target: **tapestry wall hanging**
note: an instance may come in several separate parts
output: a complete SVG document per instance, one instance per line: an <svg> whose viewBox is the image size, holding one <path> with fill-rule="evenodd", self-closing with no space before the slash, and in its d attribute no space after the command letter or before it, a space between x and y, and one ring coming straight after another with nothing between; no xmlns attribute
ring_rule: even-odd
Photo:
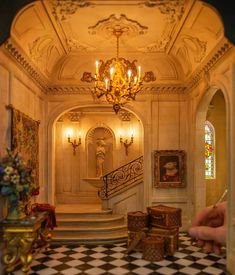
<svg viewBox="0 0 235 275"><path fill-rule="evenodd" d="M186 156L185 151L181 150L156 150L158 151L154 151L153 158L153 183L154 187L161 188L172 188L185 187L186 183L185 184L186 170Z"/></svg>
<svg viewBox="0 0 235 275"><path fill-rule="evenodd" d="M32 168L35 175L35 182L36 188L39 188L39 135L38 137L39 129L39 122L32 119L12 106L10 104L11 114L11 149L16 151L20 153L22 157L25 161L28 166Z"/></svg>

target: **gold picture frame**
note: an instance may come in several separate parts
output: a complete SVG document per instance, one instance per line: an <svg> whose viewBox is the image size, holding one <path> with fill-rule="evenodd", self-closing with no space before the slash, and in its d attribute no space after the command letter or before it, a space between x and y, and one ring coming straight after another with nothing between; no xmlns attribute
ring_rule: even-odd
<svg viewBox="0 0 235 275"><path fill-rule="evenodd" d="M153 152L153 183L154 187L159 188L181 188L186 186L186 154L184 150L157 150Z"/></svg>

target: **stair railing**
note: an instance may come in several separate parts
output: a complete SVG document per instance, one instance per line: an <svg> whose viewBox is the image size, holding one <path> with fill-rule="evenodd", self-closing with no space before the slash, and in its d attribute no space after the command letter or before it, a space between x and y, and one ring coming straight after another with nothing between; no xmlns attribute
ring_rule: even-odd
<svg viewBox="0 0 235 275"><path fill-rule="evenodd" d="M129 188L130 187L135 185L141 182L143 178L143 156L140 157L126 164L107 174L102 177L103 179L104 184L100 191L99 190L98 194L101 199L107 199Z"/></svg>

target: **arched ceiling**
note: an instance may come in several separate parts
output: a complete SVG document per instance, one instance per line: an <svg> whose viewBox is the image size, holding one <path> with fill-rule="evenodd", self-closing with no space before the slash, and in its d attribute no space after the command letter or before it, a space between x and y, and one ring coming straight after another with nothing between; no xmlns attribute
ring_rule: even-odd
<svg viewBox="0 0 235 275"><path fill-rule="evenodd" d="M64 1L58 0L39 0L29 4L19 11L12 22L10 36L4 47L12 54L27 71L33 70L34 78L45 88L51 91L55 91L62 87L70 86L77 87L88 87L92 84L81 80L84 72L95 73L95 60L105 60L116 56L116 39L112 32L113 28L121 28L125 30L120 39L120 56L132 61L136 59L144 72L152 72L156 78L145 84L149 86L166 85L178 85L183 87L197 69L208 57L224 37L224 30L222 22L216 10L206 3L196 0L144 0L140 1L131 0L127 1L97 0L68 0Z"/></svg>

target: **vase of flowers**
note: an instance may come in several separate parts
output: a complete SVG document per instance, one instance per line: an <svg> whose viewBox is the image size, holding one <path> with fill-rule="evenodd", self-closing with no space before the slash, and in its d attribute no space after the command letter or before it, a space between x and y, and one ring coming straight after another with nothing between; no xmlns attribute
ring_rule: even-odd
<svg viewBox="0 0 235 275"><path fill-rule="evenodd" d="M13 220L14 219L21 219L25 217L27 213L26 214L27 207L29 203L31 193L35 188L35 182L34 171L29 167L25 163L20 155L16 152L7 149L7 156L3 158L0 164L0 194L7 198L8 204L8 210L7 219Z"/></svg>

